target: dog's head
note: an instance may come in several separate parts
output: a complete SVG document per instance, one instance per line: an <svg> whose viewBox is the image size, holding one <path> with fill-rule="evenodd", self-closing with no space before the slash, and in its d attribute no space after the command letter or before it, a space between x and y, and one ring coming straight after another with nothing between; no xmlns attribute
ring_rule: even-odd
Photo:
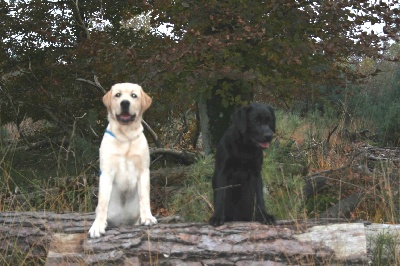
<svg viewBox="0 0 400 266"><path fill-rule="evenodd" d="M141 117L145 110L147 110L151 104L152 100L143 90L140 85L129 83L119 83L112 86L111 90L106 93L103 97L103 102L107 109L107 110L113 120L114 119L124 125L128 125L132 123L141 119Z"/></svg>
<svg viewBox="0 0 400 266"><path fill-rule="evenodd" d="M232 123L235 128L242 136L244 138L254 144L262 148L267 148L272 140L273 134L275 131L275 115L274 111L270 105L258 103L253 103L246 106L241 107L232 114L231 119Z"/></svg>

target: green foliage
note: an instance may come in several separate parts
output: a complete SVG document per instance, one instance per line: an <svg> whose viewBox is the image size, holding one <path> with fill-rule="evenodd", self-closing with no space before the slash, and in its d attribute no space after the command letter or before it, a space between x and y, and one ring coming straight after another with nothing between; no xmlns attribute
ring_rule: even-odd
<svg viewBox="0 0 400 266"><path fill-rule="evenodd" d="M182 216L186 222L207 222L213 211L213 197L211 179L214 167L213 163L213 159L210 155L206 157L200 158L192 167L191 179L185 181L185 183L178 193L173 194L167 204L167 207L171 213Z"/></svg>
<svg viewBox="0 0 400 266"><path fill-rule="evenodd" d="M0 188L0 195L5 196L4 201L0 202L0 211L16 210L21 211L48 210L57 212L72 211L76 211L85 212L94 210L95 200L90 187L97 184L96 178L98 171L97 161L98 155L98 146L95 147L88 141L79 137L69 139L69 146L61 146L66 143L66 139L60 143L53 142L47 143L39 150L34 149L32 150L16 149L12 146L6 146L0 147L0 183L4 185ZM6 195L13 195L16 194L15 198Z"/></svg>
<svg viewBox="0 0 400 266"><path fill-rule="evenodd" d="M383 139L384 143L388 143L394 146L398 146L400 143L400 123L399 119L400 115L400 107L398 104L400 98L395 101L391 103L391 104L386 111L387 111L385 115L384 122L380 133L383 137Z"/></svg>
<svg viewBox="0 0 400 266"><path fill-rule="evenodd" d="M306 202L306 210L309 218L317 216L325 211L329 208L335 205L338 201L337 197L332 196L327 193L322 193L324 194L319 194L313 197Z"/></svg>
<svg viewBox="0 0 400 266"><path fill-rule="evenodd" d="M373 266L394 265L398 265L400 262L398 248L398 237L392 233L386 232L382 232L384 233L379 233L376 237L372 237L369 239L367 239L372 247L372 257L371 261Z"/></svg>
<svg viewBox="0 0 400 266"><path fill-rule="evenodd" d="M400 142L400 123L398 119L400 113L400 109L398 104L400 100L400 65L397 63L382 62L376 66L383 71L381 72L360 86L353 87L349 90L355 95L349 98L349 103L350 111L357 121L361 121L360 125L373 131L372 133L378 135L379 142L384 145L398 145Z"/></svg>
<svg viewBox="0 0 400 266"><path fill-rule="evenodd" d="M102 91L86 83L78 82L77 78L92 80L95 74L105 90L116 82L129 81L141 83L157 104L152 107L151 118L156 123L166 124L165 114L174 119L177 115L190 109L194 102L202 98L211 99L218 96L218 107L236 106L257 99L283 105L290 105L293 99L305 100L316 87L322 84L335 84L339 86L360 76L346 63L355 56L366 55L372 58L382 57L380 42L394 36L398 30L397 10L391 4L356 1L333 4L328 1L317 3L306 1L233 1L155 1L151 3L140 1L103 1L100 6L97 0L59 2L27 1L0 1L1 40L0 63L2 78L0 103L2 123L20 121L26 116L51 121L59 130L58 134L63 136L73 128L76 118L84 116L88 109L94 110L105 121L104 108L101 103ZM385 23L387 35L383 36L365 32L358 26L365 21ZM84 138L92 140L91 130L80 124L78 133ZM157 30L160 25L170 26L170 34Z"/></svg>
<svg viewBox="0 0 400 266"><path fill-rule="evenodd" d="M268 192L264 195L268 212L273 214L279 219L300 219L305 218L306 213L304 207L304 201L302 191L304 185L304 181L302 175L305 165L305 158L294 158L290 153L293 147L293 142L290 141L286 143L279 143L275 142L268 150L264 160L262 176L263 175L264 184Z"/></svg>

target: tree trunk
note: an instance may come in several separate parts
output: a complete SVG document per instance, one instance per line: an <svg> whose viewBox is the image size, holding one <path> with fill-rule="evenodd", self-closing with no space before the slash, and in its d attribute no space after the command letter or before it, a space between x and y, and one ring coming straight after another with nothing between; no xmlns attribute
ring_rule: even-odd
<svg viewBox="0 0 400 266"><path fill-rule="evenodd" d="M217 81L212 90L212 96L206 100L207 112L209 120L210 142L212 147L216 147L224 133L231 123L231 115L235 110L246 102L249 103L254 100L254 95L250 86L244 82L237 80L232 80L228 78L225 78Z"/></svg>
<svg viewBox="0 0 400 266"><path fill-rule="evenodd" d="M206 103L204 99L201 99L198 104L200 121L200 125L202 138L202 142L203 148L205 155L209 155L212 153L211 144L211 139L209 127L209 122Z"/></svg>
<svg viewBox="0 0 400 266"><path fill-rule="evenodd" d="M275 227L251 222L228 223L219 227L213 227L206 224L186 223L163 224L161 219L159 224L151 227L139 226L107 228L105 236L95 239L89 239L87 233L94 219L94 213L84 214L74 213L58 214L47 212L27 212L23 213L5 212L0 214L0 249L3 254L13 254L12 250L19 250L19 259L25 251L25 260L36 258L44 259L47 265L90 265L94 264L151 265L245 265L253 264L260 265L305 265L345 263L352 265L367 265L369 258L367 251L367 234L376 235L378 230L393 230L398 233L400 226L393 225L373 225L371 230L364 223L343 223L344 220L332 219L300 221L279 221ZM7 260L10 256L4 256L3 260ZM341 222L335 224L328 222Z"/></svg>

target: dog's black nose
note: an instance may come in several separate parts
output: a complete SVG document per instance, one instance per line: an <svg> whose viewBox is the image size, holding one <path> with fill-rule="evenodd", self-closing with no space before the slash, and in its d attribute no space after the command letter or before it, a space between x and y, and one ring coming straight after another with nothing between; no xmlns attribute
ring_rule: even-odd
<svg viewBox="0 0 400 266"><path fill-rule="evenodd" d="M125 111L129 110L130 102L126 100L125 100L121 102L120 105L123 111Z"/></svg>
<svg viewBox="0 0 400 266"><path fill-rule="evenodd" d="M264 140L267 142L271 142L273 135L274 134L269 133L265 133L263 136Z"/></svg>

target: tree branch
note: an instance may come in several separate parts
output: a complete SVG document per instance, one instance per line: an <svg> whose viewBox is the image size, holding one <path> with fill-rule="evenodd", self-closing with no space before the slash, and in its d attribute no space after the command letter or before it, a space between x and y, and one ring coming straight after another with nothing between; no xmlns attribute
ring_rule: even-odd
<svg viewBox="0 0 400 266"><path fill-rule="evenodd" d="M99 89L100 89L101 92L105 94L106 92L106 91L101 85L98 80L98 78L95 74L94 76L94 82L92 81L81 78L77 78L76 80L82 82L87 83Z"/></svg>
<svg viewBox="0 0 400 266"><path fill-rule="evenodd" d="M142 119L142 124L145 130L149 133L155 144L157 148L161 148L162 146L162 144L161 144L157 135L147 123L146 121Z"/></svg>
<svg viewBox="0 0 400 266"><path fill-rule="evenodd" d="M70 0L70 2L72 5L73 12L75 16L76 21L78 26L83 29L86 35L86 37L89 41L90 38L90 34L89 31L85 25L84 21L83 21L79 7L79 2L78 0L74 1L75 0Z"/></svg>
<svg viewBox="0 0 400 266"><path fill-rule="evenodd" d="M162 155L168 155L173 157L179 160L183 163L187 165L192 164L196 161L196 154L194 153L189 152L185 151L180 151L171 149L161 148L150 148L150 154L151 156Z"/></svg>

